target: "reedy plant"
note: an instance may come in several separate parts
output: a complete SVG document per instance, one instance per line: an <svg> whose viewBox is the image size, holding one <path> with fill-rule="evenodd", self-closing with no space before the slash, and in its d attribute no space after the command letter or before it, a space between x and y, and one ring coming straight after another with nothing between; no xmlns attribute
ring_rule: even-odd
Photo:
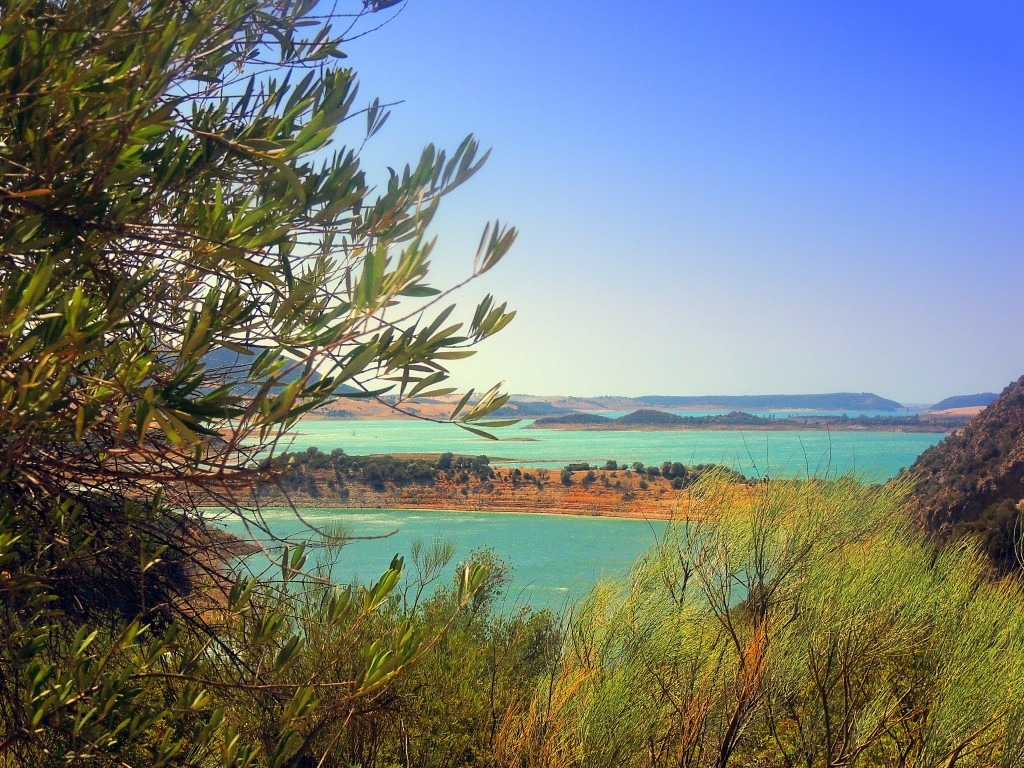
<svg viewBox="0 0 1024 768"><path fill-rule="evenodd" d="M679 518L623 583L602 585L583 603L566 628L560 668L538 687L531 710L507 721L499 757L503 765L558 766L954 766L1017 765L1021 759L1021 685L1024 681L1024 595L1015 581L995 581L974 549L964 543L938 553L903 521L904 487L867 485L851 478L761 483L744 499L720 478L707 478L695 487Z"/></svg>

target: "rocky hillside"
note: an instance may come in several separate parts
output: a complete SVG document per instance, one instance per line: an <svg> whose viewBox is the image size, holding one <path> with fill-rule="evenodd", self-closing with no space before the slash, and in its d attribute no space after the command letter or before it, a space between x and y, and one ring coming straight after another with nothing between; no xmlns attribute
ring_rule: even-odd
<svg viewBox="0 0 1024 768"><path fill-rule="evenodd" d="M1024 376L1008 386L995 401L965 426L922 454L908 471L916 480L916 489L912 499L912 511L916 521L922 528L947 540L972 533L981 535L989 554L996 560L1011 561L1020 511L1016 508L1024 496Z"/></svg>

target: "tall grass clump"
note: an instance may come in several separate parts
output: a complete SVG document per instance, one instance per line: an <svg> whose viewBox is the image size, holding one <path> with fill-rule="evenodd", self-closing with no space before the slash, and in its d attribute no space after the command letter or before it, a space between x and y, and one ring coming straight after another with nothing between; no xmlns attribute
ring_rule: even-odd
<svg viewBox="0 0 1024 768"><path fill-rule="evenodd" d="M600 584L566 624L560 661L538 685L531 703L504 721L495 757L502 764L543 768L567 766L894 766L1012 766L1024 764L1024 600L1016 580L994 580L976 549L963 542L938 552L907 526L902 510L906 487L864 484L852 478L772 482L744 491L718 477L707 477L690 491L677 522L621 583Z"/></svg>

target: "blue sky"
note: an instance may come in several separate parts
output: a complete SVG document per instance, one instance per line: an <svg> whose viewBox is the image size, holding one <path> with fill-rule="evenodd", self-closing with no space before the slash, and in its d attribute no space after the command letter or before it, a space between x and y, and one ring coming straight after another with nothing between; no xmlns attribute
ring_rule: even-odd
<svg viewBox="0 0 1024 768"><path fill-rule="evenodd" d="M718 394L871 391L906 402L929 402L954 394L1000 389L1024 370L1024 5L1018 2L751 3L411 0L391 24L347 46L350 62L360 73L361 97L403 102L363 153L368 170L413 161L428 140L452 148L470 131L494 152L483 172L447 200L438 219L438 286L465 275L484 222L499 216L520 228L519 242L499 268L459 296L468 303L490 290L520 311L516 321L457 368L456 383L465 386L505 380L510 391L543 394Z"/></svg>

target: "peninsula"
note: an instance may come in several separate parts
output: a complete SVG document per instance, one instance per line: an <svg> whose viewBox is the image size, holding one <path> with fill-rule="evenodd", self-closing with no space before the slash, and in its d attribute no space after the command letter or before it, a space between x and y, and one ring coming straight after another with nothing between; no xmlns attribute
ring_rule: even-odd
<svg viewBox="0 0 1024 768"><path fill-rule="evenodd" d="M691 465L667 461L659 465L621 464L613 460L593 466L585 462L571 463L558 468L512 468L491 466L489 457L440 454L350 456L337 449L328 454L312 448L301 453L281 455L264 468L270 470L272 480L253 487L248 501L262 506L333 507L372 509L433 509L459 511L518 512L653 519L700 515L699 506L686 492L698 479L712 472L729 480L739 503L748 498L750 489L757 481L715 464Z"/></svg>

